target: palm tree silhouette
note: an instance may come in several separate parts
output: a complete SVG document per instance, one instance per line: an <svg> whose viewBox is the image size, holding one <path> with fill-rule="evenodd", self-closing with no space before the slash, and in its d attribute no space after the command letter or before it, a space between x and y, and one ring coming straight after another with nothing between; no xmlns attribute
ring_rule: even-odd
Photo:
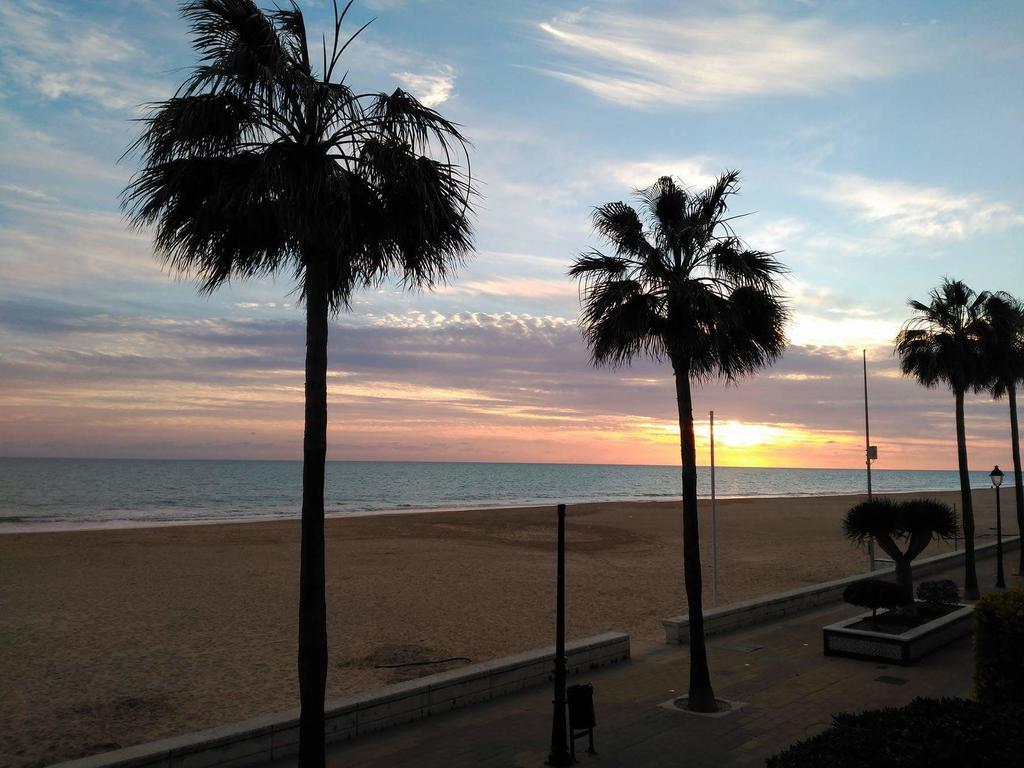
<svg viewBox="0 0 1024 768"><path fill-rule="evenodd" d="M696 484L696 456L690 384L717 378L732 381L754 372L778 359L785 345L784 327L787 317L778 282L785 270L772 254L748 249L734 233L726 216L728 199L738 191L738 172L726 172L707 190L694 194L666 176L636 194L641 212L620 201L596 207L592 218L596 232L612 247L609 255L596 250L579 256L568 273L581 281L582 321L584 336L596 365L621 366L642 355L671 362L675 378L681 449L683 516L684 579L688 605L691 654L688 706L695 711L715 711L717 706L709 675L704 634Z"/></svg>
<svg viewBox="0 0 1024 768"><path fill-rule="evenodd" d="M942 284L930 292L927 304L912 299L907 303L914 313L897 336L895 352L899 357L902 373L915 378L928 389L944 384L954 392L958 463L965 545L965 579L964 594L969 599L978 599L979 595L974 552L974 521L965 431L964 400L967 391L979 392L987 386L984 349L985 335L984 309L989 296L987 292L977 294L962 282L944 279Z"/></svg>
<svg viewBox="0 0 1024 768"><path fill-rule="evenodd" d="M1024 381L1024 305L1008 292L994 292L985 304L985 314L988 327L986 357L992 377L990 390L996 400L1006 395L1009 404L1012 452L1014 472L1016 511L1019 532L1024 532L1024 486L1022 482L1019 429L1016 402L1016 388L1018 383ZM1020 547L1019 573L1024 580L1024 547Z"/></svg>
<svg viewBox="0 0 1024 768"><path fill-rule="evenodd" d="M340 12L334 4L333 45L310 53L302 11L295 4L263 12L252 0L197 0L183 4L182 15L190 24L199 63L171 99L151 105L141 136L126 154L139 152L143 165L123 193L124 208L134 226L155 225L155 252L172 270L196 278L202 292L211 292L232 279L268 276L285 270L294 275L306 315L305 401L298 654L301 713L299 763L304 766L323 765L327 654L323 495L326 449L328 316L348 308L352 292L396 275L409 287L429 287L446 278L471 250L470 204L472 195L465 141L457 127L400 89L390 93L355 93L337 73L342 54L356 34L343 38L340 31L351 2Z"/></svg>

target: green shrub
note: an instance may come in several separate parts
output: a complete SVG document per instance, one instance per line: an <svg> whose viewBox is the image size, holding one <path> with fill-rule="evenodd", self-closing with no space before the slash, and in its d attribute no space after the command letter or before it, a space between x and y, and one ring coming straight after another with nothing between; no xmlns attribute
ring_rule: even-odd
<svg viewBox="0 0 1024 768"><path fill-rule="evenodd" d="M987 594L975 606L975 692L979 701L994 703L1014 702L1024 704L1024 590L1019 588Z"/></svg>
<svg viewBox="0 0 1024 768"><path fill-rule="evenodd" d="M903 592L898 584L880 579L866 579L849 585L844 589L843 596L844 601L853 605L871 609L874 622L878 608L894 608L902 603Z"/></svg>
<svg viewBox="0 0 1024 768"><path fill-rule="evenodd" d="M1024 705L995 706L962 699L919 699L903 707L871 710L855 715L845 713L834 715L832 727L817 736L799 742L766 761L767 768L886 768L925 766L929 768L962 768L970 766L1019 764L1020 755L1024 753L1024 729L1020 724L1024 715Z"/></svg>
<svg viewBox="0 0 1024 768"><path fill-rule="evenodd" d="M958 604L960 600L959 590L955 582L949 579L921 582L917 589L917 599L934 606L949 606Z"/></svg>

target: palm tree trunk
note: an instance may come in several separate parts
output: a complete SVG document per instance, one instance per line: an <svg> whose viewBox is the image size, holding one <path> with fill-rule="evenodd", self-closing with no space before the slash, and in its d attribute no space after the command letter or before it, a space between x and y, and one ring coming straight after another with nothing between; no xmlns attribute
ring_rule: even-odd
<svg viewBox="0 0 1024 768"><path fill-rule="evenodd" d="M328 294L325 266L315 258L307 262L306 283L307 344L305 366L305 425L303 449L303 496L301 526L298 661L300 700L299 763L304 768L322 768L325 758L324 706L327 668L327 645L324 524L324 486L327 420L327 385Z"/></svg>
<svg viewBox="0 0 1024 768"><path fill-rule="evenodd" d="M1010 413L1013 467L1014 471L1016 514L1018 526L1018 532L1021 537L1021 541L1019 545L1019 557L1018 576L1024 585L1024 483L1022 483L1022 471L1020 451L1020 442L1016 401L1016 389L1015 384L1011 382L1007 388Z"/></svg>
<svg viewBox="0 0 1024 768"><path fill-rule="evenodd" d="M702 607L702 577L700 555L696 471L696 452L688 364L673 360L680 432L682 479L684 581L688 607L690 650L690 675L687 707L695 712L717 712L717 705L709 674Z"/></svg>
<svg viewBox="0 0 1024 768"><path fill-rule="evenodd" d="M901 601L903 605L908 605L914 602L913 584L912 565L912 561L908 558L901 558L894 561L894 566L896 579L902 594Z"/></svg>
<svg viewBox="0 0 1024 768"><path fill-rule="evenodd" d="M913 560L930 540L930 536L925 536L921 547L921 534L912 535L906 554L900 549L890 535L881 532L875 536L875 540L879 547L894 562L894 573L897 583L901 590L901 601L903 605L913 603L913 580L911 566Z"/></svg>
<svg viewBox="0 0 1024 768"><path fill-rule="evenodd" d="M980 597L976 571L974 540L975 531L971 488L969 475L964 416L964 391L955 390L957 446L958 465L962 506L962 519L965 547L965 571L964 594L967 599L976 600Z"/></svg>
<svg viewBox="0 0 1024 768"><path fill-rule="evenodd" d="M912 563L928 546L932 538L932 532L928 530L918 530L911 533L906 550L902 555L902 566L897 559L896 572L904 586L904 598L907 604L914 604L914 592L912 568ZM903 567L905 571L900 572Z"/></svg>

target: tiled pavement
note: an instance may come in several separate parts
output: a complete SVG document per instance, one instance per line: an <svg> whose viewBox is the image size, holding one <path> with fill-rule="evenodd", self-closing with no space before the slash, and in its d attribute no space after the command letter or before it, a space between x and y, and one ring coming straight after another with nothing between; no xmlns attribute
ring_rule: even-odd
<svg viewBox="0 0 1024 768"><path fill-rule="evenodd" d="M971 641L967 637L908 667L828 657L822 654L822 626L850 615L851 607L839 605L710 639L710 657L713 680L718 697L747 703L724 717L708 718L659 707L685 691L688 657L685 647L661 645L634 646L631 662L593 673L584 679L594 684L598 727L595 733L598 756L578 752L580 766L729 766L762 765L765 758L793 742L827 728L831 713L907 703L916 696L968 696L971 689ZM533 690L329 747L328 766L543 766L550 741L551 689ZM979 562L979 578L984 588L994 582L994 561ZM1016 569L1012 563L1007 569L1008 582L1017 583ZM960 581L960 572L943 575Z"/></svg>

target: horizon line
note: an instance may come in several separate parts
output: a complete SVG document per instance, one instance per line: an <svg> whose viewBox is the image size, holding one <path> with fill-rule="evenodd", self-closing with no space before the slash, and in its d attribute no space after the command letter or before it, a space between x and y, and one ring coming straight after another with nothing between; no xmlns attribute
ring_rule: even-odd
<svg viewBox="0 0 1024 768"><path fill-rule="evenodd" d="M680 464L656 464L599 462L497 461L409 459L327 459L326 463L382 463L405 464L469 464L492 465L560 466L680 468ZM12 456L0 455L0 460L106 461L173 461L177 462L192 461L215 462L285 462L302 464L303 458L228 457L224 458L190 457L137 457L115 456L94 457L72 456ZM862 467L782 466L771 466L716 464L715 468L743 469L854 471L867 471ZM932 472L959 472L958 468L915 468L893 467L881 468L873 466L871 471ZM710 464L697 464L698 468L710 469ZM970 469L971 472L984 472L984 469Z"/></svg>

